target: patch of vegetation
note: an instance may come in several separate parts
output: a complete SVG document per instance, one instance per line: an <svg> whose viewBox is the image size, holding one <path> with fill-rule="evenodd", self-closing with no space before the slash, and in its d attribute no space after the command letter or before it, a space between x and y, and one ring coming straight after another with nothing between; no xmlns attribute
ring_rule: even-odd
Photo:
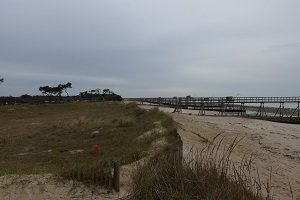
<svg viewBox="0 0 300 200"><path fill-rule="evenodd" d="M259 177L252 175L252 158L245 159L238 165L234 164L230 160L231 153L238 142L235 140L228 148L223 151L218 151L222 140L219 143L209 144L206 149L196 154L191 153L188 159L184 159L175 152L167 153L159 153L147 163L138 167L133 178L133 184L132 193L128 199L137 200L141 199L154 200L159 199L164 200L175 199L179 200L196 199L215 200L219 199L226 200L254 200L271 199L269 192L267 198L264 198L262 194L263 184L259 181ZM265 188L268 193L270 188Z"/></svg>
<svg viewBox="0 0 300 200"><path fill-rule="evenodd" d="M78 102L74 103L37 105L28 105L4 106L0 107L0 175L15 174L55 173L64 177L83 181L89 183L98 184L101 177L105 175L103 166L112 161L118 162L122 165L132 162L146 156L152 142L160 136L156 136L146 140L137 140L138 137L155 128L155 122L160 121L164 129L168 132L174 128L173 123L169 116L155 109L148 111L138 108L136 104L125 104L114 102L84 103ZM99 145L99 153L94 153L93 148L94 143Z"/></svg>

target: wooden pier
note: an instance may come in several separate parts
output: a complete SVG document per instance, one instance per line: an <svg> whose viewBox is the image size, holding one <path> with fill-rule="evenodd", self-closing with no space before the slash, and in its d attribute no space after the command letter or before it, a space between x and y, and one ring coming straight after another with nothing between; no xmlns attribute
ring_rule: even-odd
<svg viewBox="0 0 300 200"><path fill-rule="evenodd" d="M224 97L192 97L189 96L185 97L172 97L164 98L160 97L156 98L132 98L128 100L135 101L141 103L148 103L174 108L174 112L180 112L184 109L195 110L199 110L199 115L206 115L206 111L216 111L221 116L226 115L229 113L234 113L237 115L244 117L251 117L260 119L264 119L280 121L281 118L286 118L281 120L285 122L287 121L300 122L300 97L234 97L230 96ZM247 109L246 105L253 105L258 106L258 110L253 115L247 114ZM272 113L266 111L268 106L270 106L277 109ZM285 104L292 104L296 106L292 108L286 108Z"/></svg>

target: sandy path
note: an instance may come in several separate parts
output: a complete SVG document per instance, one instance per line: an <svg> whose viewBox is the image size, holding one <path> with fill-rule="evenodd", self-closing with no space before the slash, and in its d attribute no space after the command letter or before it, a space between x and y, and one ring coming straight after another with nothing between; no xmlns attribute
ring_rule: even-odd
<svg viewBox="0 0 300 200"><path fill-rule="evenodd" d="M250 155L252 152L255 156L255 164L259 171L262 181L266 181L270 174L270 170L272 167L272 180L274 199L292 199L290 191L289 181L293 191L294 199L300 200L300 125L285 124L259 120L231 117L199 116L186 114L194 111L183 111L183 114L175 113L171 113L174 109L166 108L159 108L168 113L173 117L175 121L181 125L179 132L183 140L184 150L186 153L192 148L196 150L205 147L205 138L210 140L218 134L222 132L225 137L224 143L230 144L236 136L245 137L238 145L232 155L232 160L240 160L246 154ZM151 106L141 106L148 109Z"/></svg>

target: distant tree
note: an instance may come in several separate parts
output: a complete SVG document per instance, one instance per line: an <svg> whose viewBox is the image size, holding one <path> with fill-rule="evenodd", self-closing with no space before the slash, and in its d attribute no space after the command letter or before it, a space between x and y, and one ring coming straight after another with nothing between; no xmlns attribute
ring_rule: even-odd
<svg viewBox="0 0 300 200"><path fill-rule="evenodd" d="M109 94L110 89L103 89L103 95L107 94L108 92Z"/></svg>
<svg viewBox="0 0 300 200"><path fill-rule="evenodd" d="M48 86L41 86L39 89L40 92L41 90L42 94L43 94L50 97L54 94L54 89L52 87Z"/></svg>
<svg viewBox="0 0 300 200"><path fill-rule="evenodd" d="M63 89L61 85L56 86L58 87L52 87L53 94L57 96L61 97L61 95L63 91Z"/></svg>
<svg viewBox="0 0 300 200"><path fill-rule="evenodd" d="M39 88L39 92L40 91L45 95L49 96L50 97L54 95L61 97L62 92L63 92L64 90L69 98L69 95L67 91L68 88L72 88L72 83L69 82L65 84L59 84L59 85L55 87L46 86L42 86Z"/></svg>
<svg viewBox="0 0 300 200"><path fill-rule="evenodd" d="M3 79L0 75L0 81L1 83L4 82L4 77Z"/></svg>
<svg viewBox="0 0 300 200"><path fill-rule="evenodd" d="M101 95L101 89L97 88L89 91L80 92L79 95L80 96L83 98L85 98L91 100L99 100L106 101L104 100L111 101L121 101L122 99L122 97L121 96L116 94L112 91L109 89L103 89Z"/></svg>
<svg viewBox="0 0 300 200"><path fill-rule="evenodd" d="M98 95L100 95L101 91L101 89L97 88L96 90L95 88L95 93Z"/></svg>
<svg viewBox="0 0 300 200"><path fill-rule="evenodd" d="M83 91L85 92L81 92L78 94L82 97L84 97L88 95L90 93L87 91Z"/></svg>
<svg viewBox="0 0 300 200"><path fill-rule="evenodd" d="M103 95L110 94L114 94L114 92L109 89L103 89Z"/></svg>
<svg viewBox="0 0 300 200"><path fill-rule="evenodd" d="M67 91L67 89L72 88L72 83L69 82L63 85L62 86L62 91L63 89L69 98L69 95Z"/></svg>

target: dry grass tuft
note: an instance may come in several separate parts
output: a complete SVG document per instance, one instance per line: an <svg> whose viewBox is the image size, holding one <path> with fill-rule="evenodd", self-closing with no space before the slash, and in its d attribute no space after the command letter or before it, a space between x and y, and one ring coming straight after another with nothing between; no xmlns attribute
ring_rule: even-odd
<svg viewBox="0 0 300 200"><path fill-rule="evenodd" d="M133 178L133 184L132 193L129 199L141 199L150 200L159 199L163 200L176 199L180 200L195 199L215 200L219 199L234 200L254 200L271 199L271 191L267 191L267 198L264 198L262 192L264 185L260 182L258 174L253 174L253 167L252 165L253 157L243 158L239 164L234 164L230 159L232 152L239 141L236 137L230 146L221 150L222 138L217 142L215 140L206 147L203 151L196 153L190 153L188 157L182 160L180 154L176 153L163 154L159 154L144 165L138 167Z"/></svg>

